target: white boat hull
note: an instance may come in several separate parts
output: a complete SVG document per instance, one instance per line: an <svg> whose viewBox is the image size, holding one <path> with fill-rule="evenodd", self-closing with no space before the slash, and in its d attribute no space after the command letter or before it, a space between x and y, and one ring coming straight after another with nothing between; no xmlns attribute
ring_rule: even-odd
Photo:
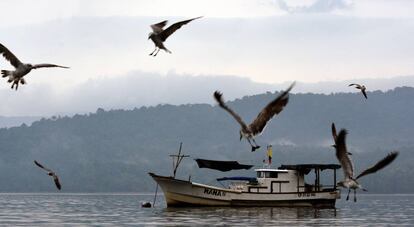
<svg viewBox="0 0 414 227"><path fill-rule="evenodd" d="M276 193L250 192L245 192L200 184L189 181L180 180L169 177L161 176L151 173L150 174L152 178L160 185L164 193L165 199L168 207L187 206L274 206L293 207L297 206L304 207L335 207L336 199L340 199L340 191L336 190L306 193L302 192Z"/></svg>

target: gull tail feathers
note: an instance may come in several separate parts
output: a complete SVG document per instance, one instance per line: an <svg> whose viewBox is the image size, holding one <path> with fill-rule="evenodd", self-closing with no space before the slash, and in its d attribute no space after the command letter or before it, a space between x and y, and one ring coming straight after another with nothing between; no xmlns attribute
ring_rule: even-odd
<svg viewBox="0 0 414 227"><path fill-rule="evenodd" d="M8 81L9 83L13 81L14 80L14 76L12 71L5 70L1 70L1 74L3 78L8 77Z"/></svg>
<svg viewBox="0 0 414 227"><path fill-rule="evenodd" d="M12 77L13 75L12 71L5 70L1 70L1 74L3 78L6 77Z"/></svg>

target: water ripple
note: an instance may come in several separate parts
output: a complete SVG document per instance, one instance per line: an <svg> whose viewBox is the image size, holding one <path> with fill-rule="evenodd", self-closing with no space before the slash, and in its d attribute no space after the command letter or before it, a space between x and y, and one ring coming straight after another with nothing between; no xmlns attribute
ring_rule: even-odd
<svg viewBox="0 0 414 227"><path fill-rule="evenodd" d="M414 195L360 195L357 203L340 200L337 205L337 209L292 208L263 208L259 207L247 208L216 207L210 208L166 208L164 201L159 196L155 209L141 208L140 201L152 201L152 195L144 194L54 194L0 194L0 226L138 226L228 226L364 226L387 226L391 225L414 226Z"/></svg>

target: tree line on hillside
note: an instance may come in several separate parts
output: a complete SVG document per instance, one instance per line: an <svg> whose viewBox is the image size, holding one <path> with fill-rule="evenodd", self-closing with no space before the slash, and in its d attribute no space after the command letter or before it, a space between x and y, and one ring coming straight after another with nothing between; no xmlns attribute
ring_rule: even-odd
<svg viewBox="0 0 414 227"><path fill-rule="evenodd" d="M283 112L271 121L264 134L256 140L262 147L259 151L252 153L246 141L239 141L239 126L234 119L218 107L206 104L170 105L160 105L152 107L142 107L129 110L107 110L99 109L94 113L64 117L43 118L29 126L24 124L18 127L0 129L0 192L33 192L54 191L53 185L47 177L33 165L33 160L38 160L56 171L62 181L62 191L73 192L146 192L154 190L155 184L147 173L152 172L167 175L171 174L172 162L168 155L177 152L179 143L183 142L183 152L190 155L190 159L184 161L179 171L179 176L187 178L191 172L192 179L206 183L218 176L228 176L232 174L253 174L250 172L221 173L212 170L198 169L192 158L202 158L224 160L238 160L244 163L260 166L265 156L264 148L268 144L273 144L275 168L278 164L315 163L336 163L329 126L334 121L338 128L346 128L350 132L347 140L349 152L354 153L353 157L356 167L356 172L374 163L392 150L398 150L402 153L395 162L378 174L367 177L363 183L371 192L404 193L413 192L414 180L413 181L414 142L411 135L414 135L414 88L403 87L384 92L377 91L368 93L368 100L363 99L359 93L315 94L291 94L289 103ZM269 92L264 94L243 97L227 103L248 121L253 119L261 108L278 94Z"/></svg>

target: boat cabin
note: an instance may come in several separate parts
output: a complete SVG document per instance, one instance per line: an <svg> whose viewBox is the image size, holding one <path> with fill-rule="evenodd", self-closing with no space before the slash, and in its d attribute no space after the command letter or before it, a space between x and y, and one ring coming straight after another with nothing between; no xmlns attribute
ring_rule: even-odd
<svg viewBox="0 0 414 227"><path fill-rule="evenodd" d="M216 179L219 181L223 181L227 180L232 181L228 188L250 193L310 193L319 192L336 191L336 170L340 168L340 165L332 164L301 164L299 165L282 165L277 169L267 168L255 169L256 174L256 178L248 177L229 177ZM320 181L320 173L325 170L333 170L333 175L332 184L326 185L322 185ZM305 182L305 175L314 172L314 182Z"/></svg>

